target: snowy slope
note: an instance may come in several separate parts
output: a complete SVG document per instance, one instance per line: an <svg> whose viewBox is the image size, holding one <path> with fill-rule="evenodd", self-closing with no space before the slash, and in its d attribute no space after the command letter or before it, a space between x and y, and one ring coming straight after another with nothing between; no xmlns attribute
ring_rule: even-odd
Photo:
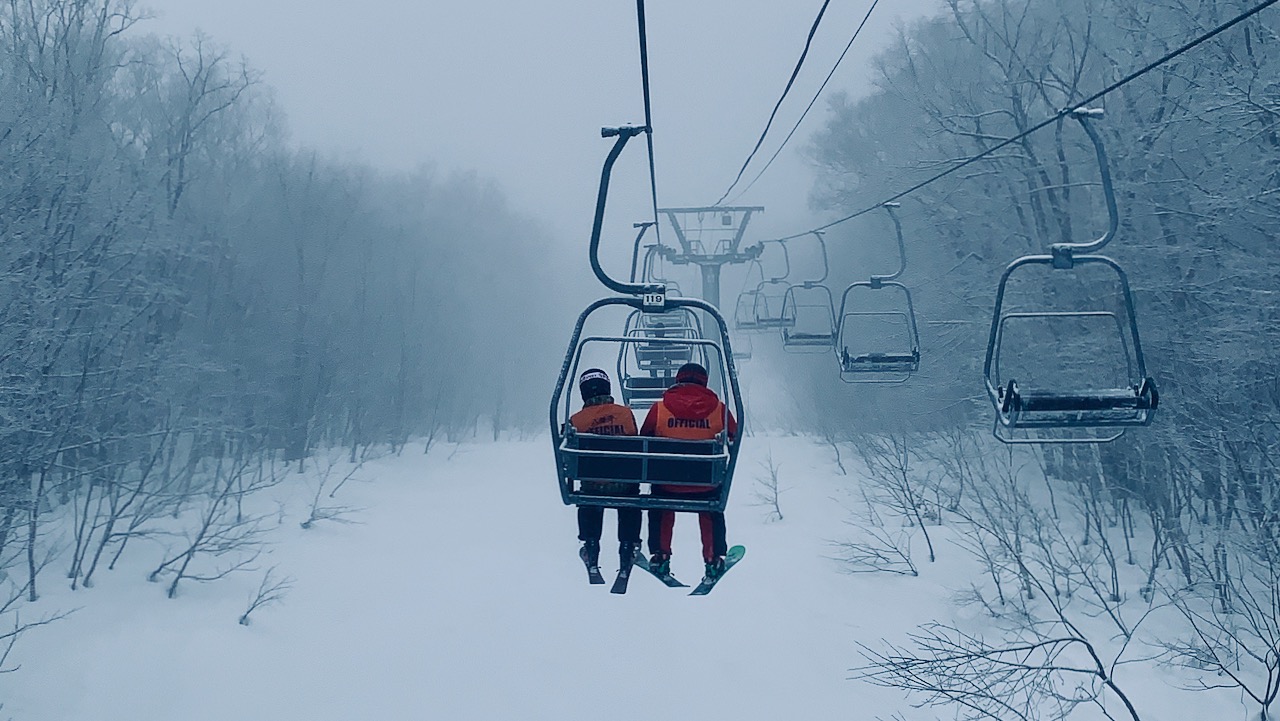
<svg viewBox="0 0 1280 721"><path fill-rule="evenodd" d="M258 580L247 574L205 586L187 585L174 601L142 579L153 554L136 549L134 564L104 575L96 588L74 592L53 587L57 575L50 572L39 610L82 607L72 618L32 633L18 649L22 670L0 678L1 717L25 721L168 721L406 719L515 719L645 721L656 719L810 719L939 718L950 714L911 710L900 694L846 679L860 660L857 644L898 637L919 623L951 616L949 598L972 570L955 547L941 543L942 559L919 578L847 575L832 559L828 541L848 536L846 506L857 475L839 476L828 449L801 437L754 437L747 440L728 522L729 541L749 547L747 559L707 598L691 598L639 573L625 597L588 585L576 554L574 513L558 501L547 441L464 444L380 459L367 465L339 499L362 508L358 525L322 525L305 532L297 525L306 493L297 493L264 566L276 564L297 582L283 604L257 611L249 628L235 624ZM1160 679L1143 679L1139 698L1164 712L1152 718L1241 718L1235 708L1215 710L1203 694L1175 702ZM781 469L783 521L771 523L752 499L761 460L769 449ZM693 583L702 572L695 521L683 515L677 523L675 573ZM611 578L613 514L608 513L602 564Z"/></svg>

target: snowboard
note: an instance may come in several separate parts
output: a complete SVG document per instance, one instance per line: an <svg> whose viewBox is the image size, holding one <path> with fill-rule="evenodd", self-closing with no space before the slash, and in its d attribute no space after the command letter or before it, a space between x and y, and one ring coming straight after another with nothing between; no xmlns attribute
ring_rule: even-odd
<svg viewBox="0 0 1280 721"><path fill-rule="evenodd" d="M676 588L682 588L689 586L681 582L672 575L661 576L656 573L643 553L639 551L636 551L634 566L643 569L649 573L669 587Z"/></svg>
<svg viewBox="0 0 1280 721"><path fill-rule="evenodd" d="M724 571L715 579L710 581L704 580L688 595L707 595L730 570L744 557L746 550L744 546L738 545L729 549L725 557L725 566Z"/></svg>

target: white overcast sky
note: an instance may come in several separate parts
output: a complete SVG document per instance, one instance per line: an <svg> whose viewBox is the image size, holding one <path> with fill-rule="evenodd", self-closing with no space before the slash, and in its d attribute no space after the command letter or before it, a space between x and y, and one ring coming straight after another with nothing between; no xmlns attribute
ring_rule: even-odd
<svg viewBox="0 0 1280 721"><path fill-rule="evenodd" d="M610 145L599 137L600 126L643 122L635 9L633 0L360 0L142 0L154 17L142 27L162 35L189 36L198 29L248 59L274 90L297 143L390 169L410 169L429 161L446 170L465 169L499 181L517 207L545 218L550 228L574 243L588 235L601 162ZM659 202L675 206L711 204L725 190L758 136L799 55L821 0L649 0L647 7ZM821 100L781 158L740 203L766 206L755 228L760 234L798 231L818 220L805 206L813 175L798 152L825 117ZM805 69L761 154L766 160L812 96L870 5L871 0L834 0L828 10ZM938 7L938 0L883 0L826 92L866 89L872 54L894 39L896 25ZM611 227L626 228L649 215L643 139L635 140L619 164L609 210Z"/></svg>

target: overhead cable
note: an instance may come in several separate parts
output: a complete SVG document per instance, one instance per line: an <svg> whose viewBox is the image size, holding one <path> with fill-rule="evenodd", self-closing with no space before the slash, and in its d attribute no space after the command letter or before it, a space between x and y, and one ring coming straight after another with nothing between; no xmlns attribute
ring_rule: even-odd
<svg viewBox="0 0 1280 721"><path fill-rule="evenodd" d="M1068 116L1077 109L1082 108L1122 87L1234 27L1275 4L1280 0L1266 0L1258 5L1157 59L1097 92L1056 113L1022 133L1000 142L984 151L881 201L843 217L812 229L777 239L782 241L800 238L817 231L822 231L880 209L886 203L896 201L993 154Z"/></svg>
<svg viewBox="0 0 1280 721"><path fill-rule="evenodd" d="M763 175L777 158L798 130L802 123L814 106L829 82L866 25L877 5L880 0L873 0L866 14L832 68L802 114L786 137L765 165L750 182L738 192L734 199L735 200L750 189Z"/></svg>
<svg viewBox="0 0 1280 721"><path fill-rule="evenodd" d="M654 226L657 243L661 246L661 237L660 224L658 216L658 207L656 183L656 167L655 163L648 60L644 0L637 0L639 39L646 135L651 189L652 208L654 216Z"/></svg>
<svg viewBox="0 0 1280 721"><path fill-rule="evenodd" d="M815 35L831 0L824 0L823 4L816 17L808 34L804 48L781 95L776 103L762 132L754 147L738 172L734 180L724 193L713 205L718 206L730 195L735 187L741 180L747 168L762 145L782 104L790 91L803 66Z"/></svg>

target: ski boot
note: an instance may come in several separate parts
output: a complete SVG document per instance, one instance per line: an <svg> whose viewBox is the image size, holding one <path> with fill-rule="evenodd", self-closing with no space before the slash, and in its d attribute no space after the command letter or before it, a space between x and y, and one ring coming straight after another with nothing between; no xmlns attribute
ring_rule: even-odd
<svg viewBox="0 0 1280 721"><path fill-rule="evenodd" d="M635 560L635 556L640 547L640 543L622 542L619 545L619 566L620 572L629 572L633 565Z"/></svg>
<svg viewBox="0 0 1280 721"><path fill-rule="evenodd" d="M701 583L710 583L714 584L725 571L725 560L723 556L717 556L705 563L705 573Z"/></svg>
<svg viewBox="0 0 1280 721"><path fill-rule="evenodd" d="M671 574L671 558L670 554L662 553L655 553L650 556L649 562L652 574L661 578L669 577Z"/></svg>
<svg viewBox="0 0 1280 721"><path fill-rule="evenodd" d="M587 567L592 568L598 568L600 547L599 541L584 541L579 553L580 558Z"/></svg>
<svg viewBox="0 0 1280 721"><path fill-rule="evenodd" d="M599 541L584 541L579 553L580 558L586 567L588 571L593 577L599 574L599 552L600 550Z"/></svg>

